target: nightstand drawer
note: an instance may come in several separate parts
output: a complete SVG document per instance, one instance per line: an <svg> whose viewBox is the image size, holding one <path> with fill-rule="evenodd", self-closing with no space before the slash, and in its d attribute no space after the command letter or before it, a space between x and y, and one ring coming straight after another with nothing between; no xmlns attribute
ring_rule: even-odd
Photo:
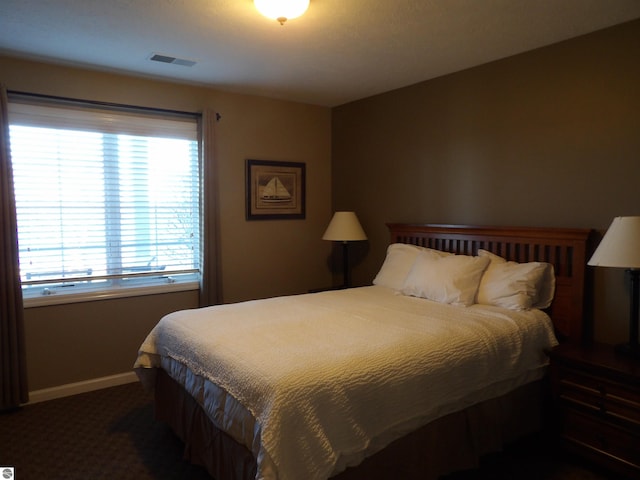
<svg viewBox="0 0 640 480"><path fill-rule="evenodd" d="M640 430L640 391L633 388L618 384L599 377L586 374L562 367L557 373L558 377L557 394L562 401L572 403L580 408L587 409L614 420L619 420L632 423Z"/></svg>
<svg viewBox="0 0 640 480"><path fill-rule="evenodd" d="M598 454L623 463L630 467L640 470L640 436L624 429L619 429L570 409L566 409L561 435L566 441L571 442L582 448L586 447Z"/></svg>

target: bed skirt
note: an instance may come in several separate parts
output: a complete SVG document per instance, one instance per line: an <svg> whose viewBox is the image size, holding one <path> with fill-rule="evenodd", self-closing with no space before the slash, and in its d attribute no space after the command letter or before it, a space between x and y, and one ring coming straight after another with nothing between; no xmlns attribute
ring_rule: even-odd
<svg viewBox="0 0 640 480"><path fill-rule="evenodd" d="M393 442L383 450L366 459L358 466L349 468L334 476L333 480L385 480L392 478L435 480L441 475L477 467L480 457L486 454L500 451L506 445L521 437L541 430L545 395L545 380L527 384L506 395L480 403L438 419L419 429ZM156 376L154 397L156 418L168 424L185 444L184 458L192 463L204 466L216 480L255 480L256 462L250 451L213 425L202 408L182 387L160 368Z"/></svg>

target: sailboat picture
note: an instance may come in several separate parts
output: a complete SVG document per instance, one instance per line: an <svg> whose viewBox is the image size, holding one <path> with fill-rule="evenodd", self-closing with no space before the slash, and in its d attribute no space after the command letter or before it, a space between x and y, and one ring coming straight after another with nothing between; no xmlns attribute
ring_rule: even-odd
<svg viewBox="0 0 640 480"><path fill-rule="evenodd" d="M263 202L277 203L290 202L292 198L292 195L282 182L279 177L275 176L269 180L267 184L263 187L260 196Z"/></svg>
<svg viewBox="0 0 640 480"><path fill-rule="evenodd" d="M247 220L268 219L305 218L305 163L281 162L257 160L247 160Z"/></svg>

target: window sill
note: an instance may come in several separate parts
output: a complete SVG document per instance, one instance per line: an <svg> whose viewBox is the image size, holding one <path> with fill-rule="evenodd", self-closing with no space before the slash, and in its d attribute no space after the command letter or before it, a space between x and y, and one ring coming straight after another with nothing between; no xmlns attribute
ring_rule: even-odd
<svg viewBox="0 0 640 480"><path fill-rule="evenodd" d="M57 294L23 298L24 308L30 308L73 303L78 303L121 298L142 296L176 292L198 290L199 286L199 282L186 282L152 286L133 287L90 292Z"/></svg>

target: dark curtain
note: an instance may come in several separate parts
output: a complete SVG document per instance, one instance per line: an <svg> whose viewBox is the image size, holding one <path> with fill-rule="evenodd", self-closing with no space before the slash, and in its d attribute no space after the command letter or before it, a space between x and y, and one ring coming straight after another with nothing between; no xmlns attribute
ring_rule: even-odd
<svg viewBox="0 0 640 480"><path fill-rule="evenodd" d="M6 89L0 85L0 410L10 409L28 401L27 373L26 368L26 351L24 335L24 319L23 304L19 272L19 262L16 215L12 168L10 156L8 110Z"/></svg>
<svg viewBox="0 0 640 480"><path fill-rule="evenodd" d="M200 306L207 306L216 304L221 302L220 274L220 262L218 246L218 210L217 193L218 189L216 159L214 148L214 133L216 121L219 117L216 113L210 110L205 110L202 115L200 126L201 179L202 197L201 213L202 219L201 226L201 271L200 294L199 302Z"/></svg>

